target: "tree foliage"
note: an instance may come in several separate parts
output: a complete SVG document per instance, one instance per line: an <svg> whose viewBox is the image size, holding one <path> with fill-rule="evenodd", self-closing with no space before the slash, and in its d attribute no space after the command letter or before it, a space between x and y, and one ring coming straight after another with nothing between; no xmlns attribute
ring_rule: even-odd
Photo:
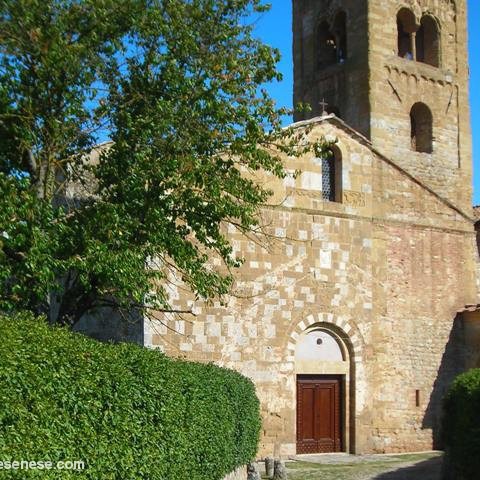
<svg viewBox="0 0 480 480"><path fill-rule="evenodd" d="M444 479L467 480L477 480L480 467L480 419L479 415L480 401L480 369L473 369L458 376L450 387L444 400L444 414L442 419L443 437L445 446Z"/></svg>
<svg viewBox="0 0 480 480"><path fill-rule="evenodd" d="M255 182L253 173L261 171L281 177L285 175L279 154L299 155L305 151L295 133L280 126L284 109L278 108L261 85L281 78L276 69L279 53L252 36L251 17L268 9L260 0L0 0L0 310L8 311L26 307L57 322L73 324L85 313L106 305L122 309L170 309L165 289L169 270L180 276L197 296L206 299L227 293L231 282L231 269L239 264L221 226L229 222L244 233L257 224L258 210L270 193ZM224 267L217 271L208 263L213 254L223 259ZM108 139L112 141L96 149L98 160L92 161L89 153L97 143Z"/></svg>

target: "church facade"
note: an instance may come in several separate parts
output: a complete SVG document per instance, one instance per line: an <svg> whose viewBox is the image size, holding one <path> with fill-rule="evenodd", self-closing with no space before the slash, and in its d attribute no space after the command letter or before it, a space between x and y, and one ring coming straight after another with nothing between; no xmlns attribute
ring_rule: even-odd
<svg viewBox="0 0 480 480"><path fill-rule="evenodd" d="M452 379L472 363L465 345L467 332L461 311L478 303L477 252L471 197L472 193L471 138L469 121L466 0L293 0L294 65L295 69L294 101L311 104L313 112L297 119L294 128L302 131L309 142L325 138L335 142L329 155L319 159L312 153L300 159L285 158L286 169L302 171L298 178L262 179L274 192L270 205L262 209L263 236L242 236L231 226L229 232L236 254L246 260L236 275L234 290L226 305L195 302L173 278L169 293L174 307L193 310L196 315L183 318L157 314L157 320L144 320L144 344L187 359L216 363L238 370L253 380L262 406L263 426L259 456L286 457L300 453L345 452L357 453L421 451L441 446L441 400Z"/></svg>

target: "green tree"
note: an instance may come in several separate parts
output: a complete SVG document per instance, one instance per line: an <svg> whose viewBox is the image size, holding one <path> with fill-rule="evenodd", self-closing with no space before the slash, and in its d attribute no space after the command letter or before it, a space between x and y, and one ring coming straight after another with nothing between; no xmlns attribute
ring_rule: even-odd
<svg viewBox="0 0 480 480"><path fill-rule="evenodd" d="M50 321L73 325L86 313L105 306L125 310L171 310L165 288L169 270L174 270L198 297L207 299L228 293L233 268L239 265L221 225L231 223L244 233L258 225L257 212L270 195L248 173L263 171L281 177L286 175L278 153L300 154L304 151L293 131L280 128L284 109L278 108L261 85L281 78L275 67L280 53L254 38L249 19L267 9L261 0L0 0L0 309L7 312L21 308L49 316ZM214 271L208 261L213 254L223 259L224 266ZM90 160L91 149L101 140L112 141L96 149L99 160Z"/></svg>

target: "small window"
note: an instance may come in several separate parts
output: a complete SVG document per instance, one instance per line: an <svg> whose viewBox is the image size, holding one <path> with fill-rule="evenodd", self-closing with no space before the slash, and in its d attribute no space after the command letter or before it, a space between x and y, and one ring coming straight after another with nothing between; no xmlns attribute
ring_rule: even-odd
<svg viewBox="0 0 480 480"><path fill-rule="evenodd" d="M431 111L428 106L422 103L416 103L412 108L410 113L411 129L411 146L414 151L425 153L432 153L433 149L433 117Z"/></svg>
<svg viewBox="0 0 480 480"><path fill-rule="evenodd" d="M427 15L422 18L420 27L416 34L416 60L436 67L440 67L440 35L437 23L431 16Z"/></svg>
<svg viewBox="0 0 480 480"><path fill-rule="evenodd" d="M322 22L319 27L318 34L318 62L319 68L323 68L336 63L337 61L337 47L336 40L334 36L330 31L329 24L326 22Z"/></svg>
<svg viewBox="0 0 480 480"><path fill-rule="evenodd" d="M406 8L402 8L397 15L398 51L398 56L411 60L414 60L413 43L413 32L416 31L416 23L415 16L412 11Z"/></svg>
<svg viewBox="0 0 480 480"><path fill-rule="evenodd" d="M324 155L322 159L322 191L323 199L332 202L341 202L342 194L342 190L341 177L342 173L341 164L341 156L337 149L330 149Z"/></svg>

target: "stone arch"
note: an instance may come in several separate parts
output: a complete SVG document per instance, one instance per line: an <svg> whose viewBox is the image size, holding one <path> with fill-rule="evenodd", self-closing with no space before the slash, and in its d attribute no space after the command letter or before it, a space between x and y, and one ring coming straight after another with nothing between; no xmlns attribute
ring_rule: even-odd
<svg viewBox="0 0 480 480"><path fill-rule="evenodd" d="M363 339L358 329L347 321L330 313L321 313L317 315L309 315L295 326L291 332L287 347L293 370L297 382L302 382L303 379L312 377L322 381L336 377L343 385L341 389L342 419L343 430L341 434L342 440L342 451L356 453L356 433L357 385L358 371L362 362ZM324 334L323 338L330 338L330 351L334 356L328 361L321 356L310 359L298 355L297 346L302 346L304 339L317 331ZM297 398L296 416L302 415ZM335 354L334 340L338 344L340 353Z"/></svg>
<svg viewBox="0 0 480 480"><path fill-rule="evenodd" d="M320 324L315 324L304 331L297 341L295 355L296 362L303 361L322 361L345 362L349 357L347 349L340 337L335 333L326 327Z"/></svg>
<svg viewBox="0 0 480 480"><path fill-rule="evenodd" d="M397 14L397 53L399 57L406 58L414 61L414 48L413 35L417 28L416 18L414 12L408 8L402 7Z"/></svg>
<svg viewBox="0 0 480 480"><path fill-rule="evenodd" d="M435 67L440 67L441 38L440 29L440 23L436 18L429 14L423 15L420 23L420 27L416 33L415 40L416 38L416 60L420 62L428 64Z"/></svg>
<svg viewBox="0 0 480 480"><path fill-rule="evenodd" d="M429 107L425 104L421 102L417 102L412 107L410 113L411 135L411 146L412 150L422 153L433 153L433 116Z"/></svg>
<svg viewBox="0 0 480 480"><path fill-rule="evenodd" d="M306 330L315 325L322 326L325 328L330 329L345 342L347 348L348 348L351 359L354 363L362 362L363 358L363 347L364 343L362 335L356 326L352 325L349 321L330 313L319 313L318 315L310 314L293 327L290 333L287 345L288 355L291 360L294 360L296 346L299 336Z"/></svg>

